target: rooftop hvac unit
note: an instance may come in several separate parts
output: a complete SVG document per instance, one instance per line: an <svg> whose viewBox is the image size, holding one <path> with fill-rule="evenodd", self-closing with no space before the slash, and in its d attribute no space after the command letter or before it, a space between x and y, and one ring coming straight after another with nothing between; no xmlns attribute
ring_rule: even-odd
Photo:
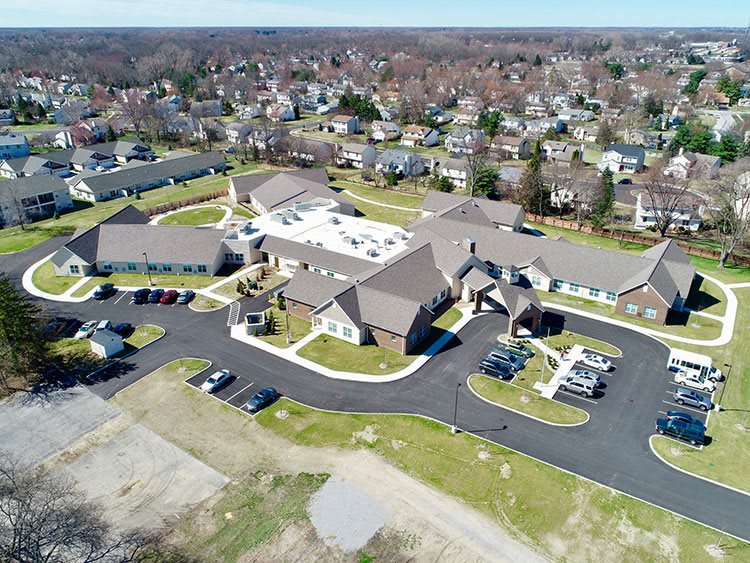
<svg viewBox="0 0 750 563"><path fill-rule="evenodd" d="M296 202L293 207L295 212L296 211L305 211L310 209L311 205L309 202Z"/></svg>
<svg viewBox="0 0 750 563"><path fill-rule="evenodd" d="M371 248L367 250L367 256L374 257L378 255L378 252L376 248Z"/></svg>
<svg viewBox="0 0 750 563"><path fill-rule="evenodd" d="M333 216L329 218L328 223L330 224L337 225L341 222L340 221L337 216Z"/></svg>
<svg viewBox="0 0 750 563"><path fill-rule="evenodd" d="M386 238L384 242L386 246L387 245L391 245L394 244L394 240L391 238Z"/></svg>

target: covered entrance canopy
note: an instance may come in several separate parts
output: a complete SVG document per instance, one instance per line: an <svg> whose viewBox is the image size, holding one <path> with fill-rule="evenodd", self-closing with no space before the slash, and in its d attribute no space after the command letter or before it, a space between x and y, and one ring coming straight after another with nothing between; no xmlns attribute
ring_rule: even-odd
<svg viewBox="0 0 750 563"><path fill-rule="evenodd" d="M521 283L511 284L504 280L493 280L492 284L475 293L475 306L478 310L481 306L482 300L492 301L498 306L506 310L510 318L508 336L514 338L518 336L520 330L524 328L533 333L538 329L544 309L534 289Z"/></svg>

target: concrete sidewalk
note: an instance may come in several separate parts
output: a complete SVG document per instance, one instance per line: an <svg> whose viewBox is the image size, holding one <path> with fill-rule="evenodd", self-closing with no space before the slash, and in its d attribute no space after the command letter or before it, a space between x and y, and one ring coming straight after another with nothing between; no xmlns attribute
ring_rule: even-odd
<svg viewBox="0 0 750 563"><path fill-rule="evenodd" d="M403 211L414 212L420 212L420 208L411 208L382 203L362 197L353 193L350 191L345 189L343 192L353 198L369 204L392 209Z"/></svg>
<svg viewBox="0 0 750 563"><path fill-rule="evenodd" d="M537 382L533 384L533 388L539 390L542 396L549 399L553 398L559 387L560 378L566 375L572 370L576 363L584 354L584 347L576 343L573 347L565 356L561 357L559 365L548 383Z"/></svg>
<svg viewBox="0 0 750 563"><path fill-rule="evenodd" d="M472 315L472 305L457 308L463 316L422 354L416 358L409 366L397 372L381 375L336 371L296 355L298 351L322 332L314 331L289 348L280 348L253 336L247 335L244 324L233 325L230 330L231 338L260 349L310 370L333 379L372 383L383 383L396 381L407 377L419 369L444 347L453 336L478 315Z"/></svg>

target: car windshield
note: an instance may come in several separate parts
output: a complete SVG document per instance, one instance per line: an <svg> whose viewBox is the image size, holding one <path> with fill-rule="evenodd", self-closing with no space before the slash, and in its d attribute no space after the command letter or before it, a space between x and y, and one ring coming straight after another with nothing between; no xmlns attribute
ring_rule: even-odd
<svg viewBox="0 0 750 563"><path fill-rule="evenodd" d="M211 384L215 384L217 380L214 376L212 376L208 378L207 383Z"/></svg>

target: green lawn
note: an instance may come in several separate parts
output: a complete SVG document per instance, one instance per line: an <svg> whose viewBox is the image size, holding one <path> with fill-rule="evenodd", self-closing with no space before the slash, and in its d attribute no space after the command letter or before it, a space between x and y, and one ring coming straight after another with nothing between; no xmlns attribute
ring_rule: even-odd
<svg viewBox="0 0 750 563"><path fill-rule="evenodd" d="M259 337L260 339L280 348L286 348L299 341L306 336L312 331L311 322L294 316L287 316L285 311L272 307L267 311L273 311L275 322L275 326L273 334L267 334ZM287 343L287 328L289 328L291 335L291 342Z"/></svg>
<svg viewBox="0 0 750 563"><path fill-rule="evenodd" d="M623 321L642 327L648 328L668 334L706 340L718 337L721 332L721 323L716 320L694 314L684 315L688 319L682 319L679 324L669 324L664 326L639 319L631 315L623 315L615 313L614 307L596 301L557 292L546 292L539 295L542 301L557 303L587 311L611 318Z"/></svg>
<svg viewBox="0 0 750 563"><path fill-rule="evenodd" d="M198 311L211 311L219 309L225 306L224 303L209 297L203 295L197 294L192 302L191 301L190 307Z"/></svg>
<svg viewBox="0 0 750 563"><path fill-rule="evenodd" d="M214 175L188 181L186 186L179 184L154 189L140 193L141 199L137 200L134 196L96 203L74 200L74 208L64 213L56 220L52 218L37 222L23 230L18 226L0 230L0 253L6 253L25 249L63 232L72 232L81 227L90 227L130 204L142 210L160 204L189 198L228 188L228 178L221 175ZM227 171L228 176L250 173L258 170L258 163L250 162L243 165L235 161L231 161L227 164L233 168Z"/></svg>
<svg viewBox="0 0 750 563"><path fill-rule="evenodd" d="M543 369L544 355L537 349L535 355L526 362L525 366L516 376L513 380L513 384L533 392L538 393L533 387L535 383L540 382L545 383L549 382L555 370L547 364Z"/></svg>
<svg viewBox="0 0 750 563"><path fill-rule="evenodd" d="M48 260L35 270L32 277L33 284L39 289L48 293L58 295L63 294L82 278L75 276L56 276L52 262Z"/></svg>
<svg viewBox="0 0 750 563"><path fill-rule="evenodd" d="M335 187L348 190L354 194L367 199L381 203L414 209L416 210L420 209L424 199L424 196L414 194L402 193L387 189L381 188L370 187L343 181L335 181L330 184Z"/></svg>
<svg viewBox="0 0 750 563"><path fill-rule="evenodd" d="M565 346L572 346L579 344L590 350L603 353L608 355L617 357L621 355L621 351L613 345L603 341L585 336L565 330L557 334L552 333L548 339L544 338L544 342L550 347L555 348ZM544 334L544 329L541 330Z"/></svg>
<svg viewBox="0 0 750 563"><path fill-rule="evenodd" d="M164 274L152 271L151 276L153 287L180 289L201 289L221 281L222 277L214 276ZM124 273L114 273L108 274L100 273L90 279L73 293L74 297L84 296L92 289L104 283L112 283L117 287L148 287L148 275L139 273L130 274Z"/></svg>
<svg viewBox="0 0 750 563"><path fill-rule="evenodd" d="M161 327L155 325L146 324L135 327L133 332L124 342L134 348L140 348L156 340L165 334L165 330Z"/></svg>
<svg viewBox="0 0 750 563"><path fill-rule="evenodd" d="M179 225L196 226L217 223L223 218L225 213L223 209L212 207L203 207L196 209L191 209L172 214L165 217L159 221L159 225Z"/></svg>
<svg viewBox="0 0 750 563"><path fill-rule="evenodd" d="M501 526L525 537L551 560L700 561L708 559L704 546L717 543L717 532L627 496L614 493L609 489L558 470L552 467L465 433L452 435L446 426L434 421L412 416L357 415L320 412L283 399L255 417L258 423L294 443L316 447L366 448L382 456L401 470L476 509ZM721 546L737 560L750 557L750 545L724 537ZM282 419L274 415L280 410L288 411L288 418ZM367 440L359 433L367 429Z"/></svg>
<svg viewBox="0 0 750 563"><path fill-rule="evenodd" d="M480 396L492 402L504 405L510 408L551 423L576 425L585 422L588 418L587 412L544 397L535 392L530 391L485 375L474 374L469 379L469 385Z"/></svg>
<svg viewBox="0 0 750 563"><path fill-rule="evenodd" d="M377 375L384 375L394 373L407 367L433 343L443 335L448 328L454 324L461 317L461 313L456 308L451 308L434 322L429 336L407 355L402 355L390 350L370 344L358 346L329 335L321 334L298 351L298 355L334 370Z"/></svg>
<svg viewBox="0 0 750 563"><path fill-rule="evenodd" d="M421 213L416 210L413 213L384 207L363 202L345 194L341 194L347 199L354 204L357 210L367 219L399 226L404 228L414 222L421 217Z"/></svg>
<svg viewBox="0 0 750 563"><path fill-rule="evenodd" d="M750 288L734 289L739 300L734 339L726 346L708 348L679 344L678 347L709 355L713 358L715 366L719 367L728 376L725 382L720 384L714 399L721 404L722 411L711 413L707 434L712 442L699 451L663 438L655 441L655 445L662 456L679 467L744 490L750 492L750 474L747 470L750 465L750 373L750 348L745 341L744 335L750 333Z"/></svg>
<svg viewBox="0 0 750 563"><path fill-rule="evenodd" d="M685 305L692 309L698 310L717 315L724 315L726 311L726 298L723 292L716 284L704 278L700 277L697 291L693 290L690 295Z"/></svg>

